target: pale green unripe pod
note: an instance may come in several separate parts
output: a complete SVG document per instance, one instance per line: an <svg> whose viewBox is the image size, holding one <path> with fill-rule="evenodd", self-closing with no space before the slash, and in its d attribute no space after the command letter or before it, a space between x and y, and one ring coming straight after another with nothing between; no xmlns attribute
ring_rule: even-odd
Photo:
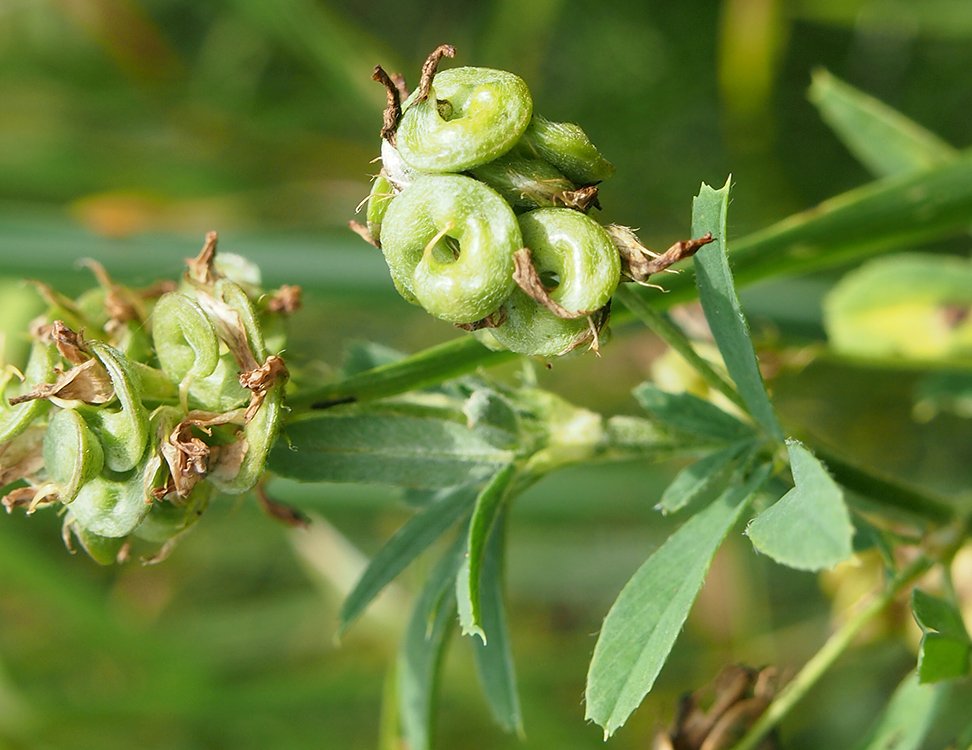
<svg viewBox="0 0 972 750"><path fill-rule="evenodd" d="M573 317L558 316L522 291L518 289L504 306L506 321L492 332L494 338L512 351L539 356L555 356L565 353L596 334L589 316L593 316L608 303L618 284L620 276L620 261L618 253L606 232L598 223L583 214L567 209L541 209L524 214L519 219L524 243L531 251L533 264L540 279L556 285L548 291L550 300Z"/></svg>
<svg viewBox="0 0 972 750"><path fill-rule="evenodd" d="M565 354L591 338L592 328L587 318L563 319L555 315L518 289L513 294L503 308L507 318L500 327L483 331L508 350L521 354L543 357L553 357Z"/></svg>
<svg viewBox="0 0 972 750"><path fill-rule="evenodd" d="M534 158L540 158L552 164L567 177L579 185L586 185L604 181L614 174L615 168L613 164L603 157L581 128L573 123L559 123L550 121L539 115L535 114L517 147L517 150Z"/></svg>
<svg viewBox="0 0 972 750"><path fill-rule="evenodd" d="M190 389L193 383L213 373L219 362L219 344L214 327L204 311L189 297L179 292L171 292L162 296L156 304L153 313L153 342L161 368L170 379L180 384L180 395L185 404Z"/></svg>
<svg viewBox="0 0 972 750"><path fill-rule="evenodd" d="M56 349L53 345L35 341L32 348L24 374L24 383L8 388L9 380L0 381L0 444L9 441L24 431L36 419L49 409L50 403L45 399L35 399L12 405L7 402L10 397L28 392L37 385L55 382L56 375L55 367L59 360ZM3 373L8 377L13 377L11 373Z"/></svg>
<svg viewBox="0 0 972 750"><path fill-rule="evenodd" d="M416 90L403 105L404 112L396 133L396 145L401 157L413 168L426 172L461 172L491 161L510 150L524 133L532 115L532 98L524 81L513 73L485 68L462 67L438 72L434 77L431 95L420 102Z"/></svg>
<svg viewBox="0 0 972 750"><path fill-rule="evenodd" d="M498 194L482 183L462 175L428 175L419 178L391 202L382 224L382 249L396 285L407 299L413 299L435 317L458 324L475 323L496 311L513 291L513 253L522 246L520 230L511 208Z"/></svg>
<svg viewBox="0 0 972 750"><path fill-rule="evenodd" d="M552 207L563 204L564 194L575 189L575 185L548 162L537 159L532 159L506 154L493 161L476 168L472 172L475 178L484 182L495 190L516 210L526 211L542 207Z"/></svg>
<svg viewBox="0 0 972 750"><path fill-rule="evenodd" d="M604 306L616 290L620 277L620 256L606 231L594 220L579 212L563 208L544 208L521 215L519 221L524 245L531 250L533 263L540 275L556 278L556 286L550 293L550 298L571 313L590 314Z"/></svg>
<svg viewBox="0 0 972 750"><path fill-rule="evenodd" d="M91 351L104 367L108 374L118 403L95 406L83 405L77 407L98 438L103 448L105 466L113 472L127 472L140 461L147 447L149 422L148 413L143 404L139 379L128 359L111 346L92 340L88 345Z"/></svg>
<svg viewBox="0 0 972 750"><path fill-rule="evenodd" d="M58 500L65 504L71 503L78 494L82 486L101 473L104 463L104 453L101 445L80 415L74 409L65 409L57 412L48 424L44 439L43 450L44 463L50 480L56 485Z"/></svg>

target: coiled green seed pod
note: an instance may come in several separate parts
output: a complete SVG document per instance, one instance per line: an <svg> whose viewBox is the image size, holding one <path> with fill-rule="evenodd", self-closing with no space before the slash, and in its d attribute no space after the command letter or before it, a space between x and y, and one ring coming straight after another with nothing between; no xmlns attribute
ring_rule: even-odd
<svg viewBox="0 0 972 750"><path fill-rule="evenodd" d="M512 73L485 68L462 67L443 71L435 75L431 93L425 100L419 100L419 91L414 92L403 105L404 112L396 134L396 144L401 157L413 168L426 172L461 172L489 162L510 150L524 133L532 115L532 98L524 81Z"/></svg>
<svg viewBox="0 0 972 750"><path fill-rule="evenodd" d="M37 399L11 405L7 402L10 397L20 395L29 391L32 387L40 384L53 383L56 377L55 367L59 360L56 349L53 345L37 341L33 344L24 375L24 384L7 389L12 372L2 373L0 383L0 444L7 442L23 432L35 420L51 407L47 399Z"/></svg>
<svg viewBox="0 0 972 750"><path fill-rule="evenodd" d="M105 466L113 472L125 472L131 470L140 461L147 447L149 422L148 413L142 402L140 381L128 359L111 346L92 340L89 345L91 351L104 367L108 374L118 403L117 407L109 404L95 406L81 405L77 407L79 411L98 438L103 448Z"/></svg>
<svg viewBox="0 0 972 750"><path fill-rule="evenodd" d="M74 409L58 410L48 424L44 439L43 450L44 463L51 481L56 485L57 498L61 503L68 504L74 500L83 485L101 473L104 465L104 453L101 445L80 415Z"/></svg>
<svg viewBox="0 0 972 750"><path fill-rule="evenodd" d="M180 396L184 405L188 403L188 394L193 383L213 373L220 361L219 344L214 327L205 313L193 300L180 292L171 292L162 296L155 305L154 312L153 340L157 356L162 369L169 378L179 384Z"/></svg>
<svg viewBox="0 0 972 750"><path fill-rule="evenodd" d="M556 356L567 352L595 335L599 320L590 320L607 304L617 287L620 276L620 259L609 236L599 224L583 214L567 209L550 208L529 212L519 218L524 244L530 249L536 278L554 287L545 293L539 289L537 296L546 296L550 308L559 308L559 315L518 288L504 306L506 322L490 332L497 341L514 352L540 356Z"/></svg>
<svg viewBox="0 0 972 750"><path fill-rule="evenodd" d="M498 192L515 210L526 211L543 207L563 206L564 195L575 189L575 185L548 162L537 159L530 159L507 154L493 161L476 168L471 172L475 178L484 182Z"/></svg>
<svg viewBox="0 0 972 750"><path fill-rule="evenodd" d="M559 123L550 121L539 115L534 116L517 146L517 150L533 158L543 159L553 165L568 178L579 185L586 185L604 181L614 174L615 168L613 164L603 157L581 128L573 123Z"/></svg>
<svg viewBox="0 0 972 750"><path fill-rule="evenodd" d="M488 335L503 348L520 354L542 357L553 357L566 354L592 338L593 330L587 318L565 319L558 317L521 291L517 289L503 307L507 319L501 326L475 333ZM486 340L483 344L491 348Z"/></svg>
<svg viewBox="0 0 972 750"><path fill-rule="evenodd" d="M513 290L513 253L522 246L520 229L509 205L489 187L471 178L459 175L430 175L421 177L392 201L382 224L382 249L396 286L406 299L414 300L435 317L458 324L475 323L496 311Z"/></svg>
<svg viewBox="0 0 972 750"><path fill-rule="evenodd" d="M547 275L555 278L556 286L550 293L550 298L566 310L579 316L588 315L604 306L616 290L620 277L620 257L607 232L594 220L576 211L562 208L546 208L526 213L518 218L524 245L531 250L534 265L541 276Z"/></svg>

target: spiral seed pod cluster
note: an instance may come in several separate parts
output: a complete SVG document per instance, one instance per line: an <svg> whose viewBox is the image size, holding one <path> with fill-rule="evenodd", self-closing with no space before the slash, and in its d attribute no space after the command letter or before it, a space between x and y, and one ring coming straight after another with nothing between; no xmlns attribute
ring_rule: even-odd
<svg viewBox="0 0 972 750"><path fill-rule="evenodd" d="M596 347L599 332L607 320L610 301L626 267L612 233L587 214L597 203L598 186L615 171L577 125L552 122L535 112L527 83L510 72L470 67L436 71L440 59L455 52L444 44L427 59L419 87L408 95L401 82L376 67L375 78L385 84L388 98L381 144L382 167L367 201L367 226L356 229L382 250L399 294L436 317L475 332L489 344L530 355L557 356L586 343Z"/></svg>
<svg viewBox="0 0 972 750"><path fill-rule="evenodd" d="M287 370L281 357L268 353L283 348L282 316L295 308L300 290L288 286L269 296L261 293L256 269L238 256L216 254L216 236L212 233L180 283L160 284L146 290L129 289L113 282L99 265L91 264L101 284L77 299L69 299L42 285L37 285L50 310L32 325L32 351L23 373L8 365L0 382L0 493L5 509L63 507L65 542L72 545L72 537L97 561L106 565L127 554L132 537L160 546L155 555L166 554L174 541L199 518L215 492L240 493L253 488L262 473L280 421Z"/></svg>

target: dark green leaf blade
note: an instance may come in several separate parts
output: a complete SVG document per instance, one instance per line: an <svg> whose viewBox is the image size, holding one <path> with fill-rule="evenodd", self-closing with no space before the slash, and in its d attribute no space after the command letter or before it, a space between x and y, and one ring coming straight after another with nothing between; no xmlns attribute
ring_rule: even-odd
<svg viewBox="0 0 972 750"><path fill-rule="evenodd" d="M464 486L440 491L435 499L425 506L402 526L374 556L368 566L344 601L339 617L339 635L343 634L387 584L395 578L413 561L445 532L470 512L475 501L477 492L473 486Z"/></svg>
<svg viewBox="0 0 972 750"><path fill-rule="evenodd" d="M933 632L925 632L920 644L917 671L920 683L933 683L963 677L970 672L970 654L972 654L972 645L966 640L958 640Z"/></svg>
<svg viewBox="0 0 972 750"><path fill-rule="evenodd" d="M477 432L455 422L419 416L371 414L338 414L319 412L287 422L285 436L278 440L269 457L268 467L279 475L302 481L363 482L382 483L415 488L439 488L464 484L479 474L489 475L512 460L512 453L497 448Z"/></svg>
<svg viewBox="0 0 972 750"><path fill-rule="evenodd" d="M741 397L753 419L772 436L782 440L783 434L766 392L749 332L735 289L727 258L726 221L730 184L728 180L722 189L715 190L704 183L693 203L692 233L695 238L710 232L716 240L704 247L695 256L694 261L700 300L708 323L730 375L737 387Z"/></svg>
<svg viewBox="0 0 972 750"><path fill-rule="evenodd" d="M480 594L482 568L487 541L497 519L501 513L508 490L516 474L514 465L509 464L496 473L479 494L470 522L465 557L456 580L456 589L460 624L463 635L477 635L485 645L488 639L482 625Z"/></svg>
<svg viewBox="0 0 972 750"><path fill-rule="evenodd" d="M911 606L913 614L918 625L924 630L933 630L945 636L958 640L969 640L961 614L952 603L944 599L933 596L919 589L914 589L912 593Z"/></svg>
<svg viewBox="0 0 972 750"><path fill-rule="evenodd" d="M710 487L718 479L725 476L726 470L751 443L747 442L739 442L719 451L713 452L681 470L664 491L657 507L664 514L675 513L691 503Z"/></svg>
<svg viewBox="0 0 972 750"><path fill-rule="evenodd" d="M920 684L914 673L910 673L899 685L883 713L856 750L918 750L928 732L933 726L941 705L942 690L938 688Z"/></svg>
<svg viewBox="0 0 972 750"><path fill-rule="evenodd" d="M840 80L825 70L816 70L813 75L808 99L818 108L822 117L856 158L876 176L889 176L944 165L958 156L958 151L934 134L896 110Z"/></svg>
<svg viewBox="0 0 972 750"><path fill-rule="evenodd" d="M487 544L482 565L480 603L483 630L489 634L489 641L485 644L473 638L472 643L478 676L488 703L496 720L504 730L523 735L522 714L516 687L516 679L503 598L502 572L505 547L505 522L501 517L497 522Z"/></svg>
<svg viewBox="0 0 972 750"><path fill-rule="evenodd" d="M399 651L397 663L399 714L406 744L412 750L430 750L433 705L441 660L455 613L455 600L452 594L452 584L461 561L464 538L460 537L445 554L429 575L412 612Z"/></svg>
<svg viewBox="0 0 972 750"><path fill-rule="evenodd" d="M770 475L770 466L761 466L745 483L732 486L707 508L694 516L654 552L627 583L606 616L588 672L586 695L586 717L604 728L606 738L622 725L650 690L670 651L697 595L714 554L745 508L750 497L757 492Z"/></svg>
<svg viewBox="0 0 972 750"><path fill-rule="evenodd" d="M787 444L795 486L776 503L758 515L749 525L746 532L755 548L783 565L802 570L819 570L834 566L852 554L853 527L841 490L818 459L798 441L788 440Z"/></svg>
<svg viewBox="0 0 972 750"><path fill-rule="evenodd" d="M661 390L651 382L645 382L636 387L633 392L637 401L654 419L672 429L692 435L710 438L720 441L736 441L752 435L752 429L745 424L713 404L686 392L680 393L672 393Z"/></svg>

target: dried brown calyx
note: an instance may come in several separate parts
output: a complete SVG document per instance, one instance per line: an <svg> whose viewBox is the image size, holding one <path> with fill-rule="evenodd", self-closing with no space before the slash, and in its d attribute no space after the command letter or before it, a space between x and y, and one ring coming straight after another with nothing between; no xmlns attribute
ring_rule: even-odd
<svg viewBox="0 0 972 750"><path fill-rule="evenodd" d="M604 227L618 251L621 259L622 276L640 284L648 284L649 277L666 270L680 261L692 256L703 247L716 240L709 232L699 238L676 242L662 254L653 252L643 245L633 230L629 227L613 224L609 224Z"/></svg>
<svg viewBox="0 0 972 750"><path fill-rule="evenodd" d="M758 670L740 665L733 665L725 668L710 685L682 698L674 726L669 731L659 734L655 739L654 750L727 750L736 744L766 709L778 690L779 677L776 668L768 667ZM758 746L758 750L778 750L779 745L775 735L771 734Z"/></svg>

